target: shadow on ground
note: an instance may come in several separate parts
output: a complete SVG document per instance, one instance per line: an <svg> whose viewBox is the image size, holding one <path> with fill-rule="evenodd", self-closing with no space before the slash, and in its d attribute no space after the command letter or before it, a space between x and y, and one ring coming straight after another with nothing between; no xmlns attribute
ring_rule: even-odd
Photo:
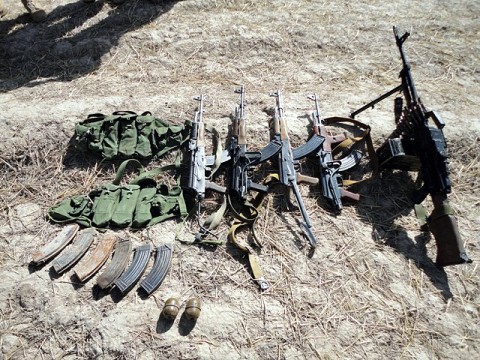
<svg viewBox="0 0 480 360"><path fill-rule="evenodd" d="M416 187L414 181L407 172L399 171L392 172L386 171L379 176L373 178L366 184L362 186L362 199L356 208L361 219L372 226L372 237L376 242L385 244L411 261L428 276L431 282L441 293L445 300L452 298L453 294L451 293L447 275L444 269L436 266L431 257L427 252L426 245L433 237L427 232L421 234L413 239L409 237L406 229L395 223L395 220L403 216L412 216L413 201L411 199Z"/></svg>
<svg viewBox="0 0 480 360"><path fill-rule="evenodd" d="M116 46L123 35L153 21L170 10L177 1L162 1L155 3L144 0L128 1L118 7L99 1L89 4L79 1L56 7L49 13L46 21L42 24L28 23L28 17L24 14L15 19L0 22L0 92L5 92L25 86L33 86L52 81L69 81L90 73L99 68L102 62L102 56L108 53Z"/></svg>

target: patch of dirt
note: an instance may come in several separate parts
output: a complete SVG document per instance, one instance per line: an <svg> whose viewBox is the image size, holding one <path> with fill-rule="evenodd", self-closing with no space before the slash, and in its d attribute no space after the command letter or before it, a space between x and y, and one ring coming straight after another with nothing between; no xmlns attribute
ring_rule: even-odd
<svg viewBox="0 0 480 360"><path fill-rule="evenodd" d="M212 359L410 358L421 359L470 359L480 352L479 234L480 174L478 153L480 124L477 119L480 96L479 1L370 1L366 2L194 0L180 1L127 1L119 7L107 2L57 1L35 0L50 13L45 24L30 24L19 1L4 0L10 12L0 23L0 161L0 350L4 359L45 358L153 359L157 358ZM192 118L196 105L191 96L206 94L204 121L217 126L225 140L230 119L239 97L232 91L243 83L247 89L249 149L261 149L268 141L268 111L275 103L267 94L280 88L285 96L285 113L295 147L305 141L312 104L305 96L315 91L321 99L322 116L344 116L399 84L400 61L391 26L412 33L405 46L421 101L443 116L449 148L453 190L449 198L457 216L461 235L474 264L438 269L434 264L436 249L433 239L419 230L410 198L415 183L411 173L386 172L357 186L363 201L346 207L338 217L329 212L318 188L300 187L320 244L312 258L298 227L299 212L287 211L282 191L271 193L256 226L264 245L258 255L271 288L261 294L249 273L247 257L230 243L211 249L176 242L171 268L162 286L146 300L134 289L123 297L96 289L94 277L82 285L73 277L73 269L58 277L48 264L38 269L29 267L32 254L61 229L44 221L48 208L65 197L89 192L94 186L113 180L113 164L90 162L78 156L68 157L67 149L75 124L95 112L108 114L118 110L149 111L178 125ZM173 324L165 322L159 315L166 298L177 296L184 303L191 295L203 298L202 316L193 325L180 315ZM393 100L386 100L357 118L371 126L375 147L394 129ZM148 242L156 246L174 241L178 223L172 220L138 232L123 231L136 245ZM225 220L219 231L220 238L227 239L228 224Z"/></svg>

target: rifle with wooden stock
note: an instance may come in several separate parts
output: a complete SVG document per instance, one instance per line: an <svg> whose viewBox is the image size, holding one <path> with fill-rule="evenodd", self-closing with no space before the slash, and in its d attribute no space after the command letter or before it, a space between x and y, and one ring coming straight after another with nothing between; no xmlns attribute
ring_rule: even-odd
<svg viewBox="0 0 480 360"><path fill-rule="evenodd" d="M235 109L235 116L232 122L231 133L229 144L229 152L232 160L230 177L229 192L234 194L243 201L245 201L250 190L266 193L269 188L265 185L257 183L252 180L252 171L253 167L262 163L277 155L281 148L280 137L275 137L262 149L258 151L247 151L246 117L245 110L246 101L245 100L245 88L242 86L234 92L240 94L240 100L239 104Z"/></svg>

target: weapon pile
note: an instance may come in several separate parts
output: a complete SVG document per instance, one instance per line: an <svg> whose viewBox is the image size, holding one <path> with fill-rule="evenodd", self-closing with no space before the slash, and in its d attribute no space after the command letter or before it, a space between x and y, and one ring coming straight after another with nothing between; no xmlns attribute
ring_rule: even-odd
<svg viewBox="0 0 480 360"><path fill-rule="evenodd" d="M439 116L425 108L417 94L402 45L409 35L400 36L394 26L394 33L403 63L400 85L354 112L347 118L322 118L316 93L307 97L315 103L312 115L312 132L307 142L295 149L290 144L283 97L280 90L270 94L276 100L270 128L271 140L263 149L252 151L247 148L246 90L243 86L234 91L241 96L233 117L226 152L217 146L214 155L206 155L206 128L217 136L216 131L207 127L203 120L205 95L194 98L199 104L192 121L184 128L189 130L188 139L180 138L171 148L182 145L182 154L176 165L143 173L129 184L120 187L119 182L126 164L119 166L122 170L113 183L82 198L68 199L68 209L59 215L51 211L50 218L56 222L74 221L83 225L102 227L125 227L137 224L150 225L174 216L186 216L187 210L196 212L199 226L195 241L199 243L216 243L208 239L216 236L213 231L220 223L228 207L234 216L227 238L247 253L253 277L262 290L269 288L252 245L237 238L236 231L242 227L249 227L258 244L254 225L264 199L275 184L280 184L293 195L302 218L301 228L312 249L317 246L317 237L299 189L301 183L319 187L326 204L335 213L341 212L344 199L359 201L360 195L345 189L351 183L343 180L342 173L356 166L364 154L351 146L360 141L365 141L374 170L395 169L420 172L423 184L414 197L416 212L423 225L431 231L437 243L437 266L444 266L472 262L466 254L452 209L446 196L451 190L445 140L442 129L445 125ZM114 235L107 234L94 251L76 265L75 272L81 281L88 279L104 264L115 247L115 254L111 262L97 280L97 284L104 289L114 286L125 294L140 279L147 266L152 250L149 245L136 247L131 265L127 267L132 247L129 240L116 240ZM396 128L383 145L375 151L370 139L370 128L353 118L396 92L401 94L395 101ZM149 295L159 287L168 270L174 246L165 245L156 249L156 259L151 271L139 285ZM54 262L54 268L59 274L72 266L85 254L95 233L86 229L78 235L73 245L66 249ZM34 256L33 264L42 264L56 256L76 235L78 224L65 228L56 238ZM221 208L201 223L200 216L207 190L212 190L224 197ZM132 130L140 122L129 112L129 126L118 125L114 144L121 143L121 128L129 128L128 145L122 153L145 153L135 149L139 142L135 141ZM179 175L177 190L168 190L164 184L159 186L147 176L167 170L176 170ZM332 135L328 133L326 125L347 124L364 130L361 136ZM138 132L143 134L143 148L154 149L157 154L162 150L151 135L159 131L153 128L143 126ZM104 138L111 144L112 137L102 134L103 125L93 132L85 127L81 131L96 140L94 148L99 148ZM309 157L318 169L318 178L302 175L302 161ZM255 176L257 166L270 163L271 174L262 180ZM434 208L432 214L427 217L421 204L428 194L432 197ZM222 167L227 175L226 187L216 184L213 177ZM146 117L141 124L155 124L159 121ZM116 124L111 118L108 122L109 129ZM187 133L176 128L176 134ZM137 221L146 216L146 221ZM429 124L430 118L435 126Z"/></svg>

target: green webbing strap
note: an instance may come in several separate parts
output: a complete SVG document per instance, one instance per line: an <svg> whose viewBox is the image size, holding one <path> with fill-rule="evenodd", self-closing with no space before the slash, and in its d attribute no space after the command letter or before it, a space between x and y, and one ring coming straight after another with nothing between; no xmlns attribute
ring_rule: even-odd
<svg viewBox="0 0 480 360"><path fill-rule="evenodd" d="M209 230L213 230L217 228L223 218L227 208L227 196L223 195L223 201L221 207L216 211L208 216L205 220L203 224L203 227Z"/></svg>
<svg viewBox="0 0 480 360"><path fill-rule="evenodd" d="M217 171L221 164L222 156L222 151L223 151L221 143L219 140L220 139L220 135L218 131L216 128L210 125L205 125L205 129L213 134L213 145L215 149L215 161L211 171L210 179L214 174Z"/></svg>
<svg viewBox="0 0 480 360"><path fill-rule="evenodd" d="M123 161L120 165L117 171L116 176L112 183L112 184L117 185L119 185L124 175L126 169L129 164L133 164L136 169L140 169L141 174L142 173L144 168L143 167L143 166L138 160L134 159L130 159Z"/></svg>
<svg viewBox="0 0 480 360"><path fill-rule="evenodd" d="M137 184L141 181L146 178L152 178L166 171L174 170L178 170L179 168L179 162L178 164L177 161L173 164L171 164L167 165L147 171L144 172L142 171L139 176L132 181L131 184Z"/></svg>
<svg viewBox="0 0 480 360"><path fill-rule="evenodd" d="M147 171L145 171L143 166L138 160L134 159L130 159L126 160L120 164L119 168L118 168L116 176L112 183L115 185L119 185L124 175L126 169L128 165L133 164L135 168L140 169L140 173L134 180L129 183L132 184L138 184L142 180L146 178L152 178L166 171L172 170L176 170L180 167L180 163L177 156L175 163L167 165Z"/></svg>

